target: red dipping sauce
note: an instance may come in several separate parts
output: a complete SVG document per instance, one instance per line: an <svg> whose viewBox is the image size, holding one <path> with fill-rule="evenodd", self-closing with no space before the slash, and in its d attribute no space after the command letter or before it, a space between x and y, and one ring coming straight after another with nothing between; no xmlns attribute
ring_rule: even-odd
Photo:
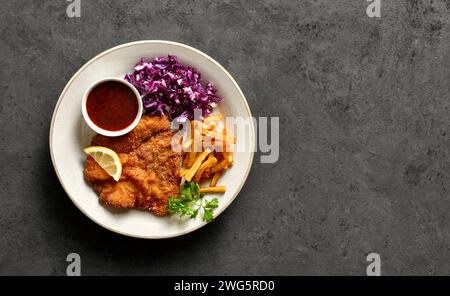
<svg viewBox="0 0 450 296"><path fill-rule="evenodd" d="M130 126L134 121L138 115L139 107L135 94L132 89L123 83L116 81L106 81L94 87L88 95L86 102L86 107L87 113L92 122L99 127L105 130L112 131L120 131Z"/></svg>

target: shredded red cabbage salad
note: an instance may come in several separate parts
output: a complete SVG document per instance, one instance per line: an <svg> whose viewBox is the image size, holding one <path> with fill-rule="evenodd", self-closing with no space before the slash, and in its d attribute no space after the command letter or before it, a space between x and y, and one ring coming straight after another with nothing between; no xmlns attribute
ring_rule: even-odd
<svg viewBox="0 0 450 296"><path fill-rule="evenodd" d="M194 109L202 109L202 116L208 116L222 99L222 98L215 94L218 92L210 82L201 83L201 74L195 69L179 62L176 56L172 55L165 57L157 57L150 61L142 59L134 68L134 72L125 76L126 80L135 86L141 95L146 113L152 115L167 115L172 119L177 118L181 123L187 119L185 118L194 119Z"/></svg>

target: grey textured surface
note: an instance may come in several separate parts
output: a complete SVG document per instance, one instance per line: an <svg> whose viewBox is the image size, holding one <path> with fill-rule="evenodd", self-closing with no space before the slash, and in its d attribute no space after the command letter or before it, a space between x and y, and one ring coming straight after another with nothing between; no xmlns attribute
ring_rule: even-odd
<svg viewBox="0 0 450 296"><path fill-rule="evenodd" d="M1 1L0 8L1 171L0 188L0 274L65 274L67 254L75 251L82 256L82 274L203 275L365 275L367 253L378 252L382 260L382 275L450 274L450 132L450 2L441 0L427 1L383 1L381 20L366 17L366 0L248 1L108 1L82 0L82 17L71 19L65 15L66 1ZM261 164L257 155L250 177L238 198L215 223L184 237L163 241L147 241L122 237L97 226L76 209L62 189L54 173L49 154L48 134L52 112L61 91L74 72L96 54L115 45L142 39L165 39L189 44L211 55L230 71L242 88L255 116L280 116L280 161L274 165Z"/></svg>

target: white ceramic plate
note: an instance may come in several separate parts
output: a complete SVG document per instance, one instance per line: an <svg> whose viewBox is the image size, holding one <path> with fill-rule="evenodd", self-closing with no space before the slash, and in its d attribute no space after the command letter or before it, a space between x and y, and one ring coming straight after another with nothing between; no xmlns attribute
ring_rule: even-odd
<svg viewBox="0 0 450 296"><path fill-rule="evenodd" d="M139 41L118 46L103 52L88 62L73 76L64 89L55 108L50 129L50 150L53 164L57 175L65 191L77 207L87 216L95 222L107 229L124 235L141 238L154 239L168 238L183 235L198 229L206 224L200 218L180 221L177 217L157 217L150 213L142 210L119 210L110 208L99 203L97 195L84 179L83 172L85 157L83 149L89 146L91 138L94 134L83 121L80 107L82 98L86 88L97 80L106 77L121 77L130 72L141 57L148 58L171 54L178 56L179 60L196 68L202 73L203 78L214 83L224 100L216 110L229 117L240 117L247 119L251 119L251 112L244 96L238 85L228 72L218 63L210 57L196 49L182 44L166 41ZM250 171L256 144L255 135L255 129L252 120L247 133L241 135L238 127L237 133L238 141L245 140L245 152L236 152L234 166L227 170L219 182L227 186L227 192L223 195L218 195L220 206L215 212L215 218L228 207L238 194L245 182Z"/></svg>

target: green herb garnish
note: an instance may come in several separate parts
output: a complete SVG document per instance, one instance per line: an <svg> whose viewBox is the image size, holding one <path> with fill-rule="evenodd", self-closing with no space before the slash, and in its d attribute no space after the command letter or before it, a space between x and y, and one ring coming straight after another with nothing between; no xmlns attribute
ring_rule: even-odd
<svg viewBox="0 0 450 296"><path fill-rule="evenodd" d="M196 218L198 214L200 209L203 209L203 221L210 222L214 220L213 211L219 206L219 202L217 198L208 201L204 199L203 200L204 194L200 192L200 188L198 184L193 182L189 182L185 181L181 190L180 194L178 198L168 197L168 211L172 214L178 214L180 217L187 216L191 218Z"/></svg>

